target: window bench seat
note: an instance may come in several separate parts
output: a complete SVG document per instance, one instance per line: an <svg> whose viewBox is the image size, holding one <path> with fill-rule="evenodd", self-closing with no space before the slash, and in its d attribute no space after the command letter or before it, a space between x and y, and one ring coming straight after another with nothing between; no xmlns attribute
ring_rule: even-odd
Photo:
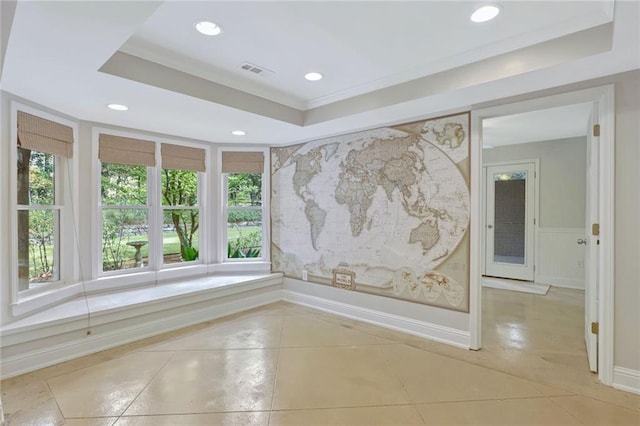
<svg viewBox="0 0 640 426"><path fill-rule="evenodd" d="M11 377L71 359L141 339L282 300L283 276L279 273L265 273L253 275L211 275L181 280L111 293L94 294L77 298L22 318L3 326L0 335L2 378Z"/></svg>

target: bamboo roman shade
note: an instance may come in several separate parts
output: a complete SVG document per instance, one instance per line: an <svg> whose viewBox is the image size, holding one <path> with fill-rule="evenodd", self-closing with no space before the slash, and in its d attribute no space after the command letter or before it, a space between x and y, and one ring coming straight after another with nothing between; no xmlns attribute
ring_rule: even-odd
<svg viewBox="0 0 640 426"><path fill-rule="evenodd" d="M155 142L143 140L133 138L123 137L100 133L99 138L99 158L101 162L152 167L155 166Z"/></svg>
<svg viewBox="0 0 640 426"><path fill-rule="evenodd" d="M242 152L222 151L222 173L263 173L264 161L264 154L261 152Z"/></svg>
<svg viewBox="0 0 640 426"><path fill-rule="evenodd" d="M169 169L187 170L199 172L205 172L205 150L203 149L163 143L161 146L162 164L162 168Z"/></svg>
<svg viewBox="0 0 640 426"><path fill-rule="evenodd" d="M73 129L68 126L23 112L18 110L17 120L18 136L17 145L24 149L34 150L56 155L64 156L71 159L73 152Z"/></svg>

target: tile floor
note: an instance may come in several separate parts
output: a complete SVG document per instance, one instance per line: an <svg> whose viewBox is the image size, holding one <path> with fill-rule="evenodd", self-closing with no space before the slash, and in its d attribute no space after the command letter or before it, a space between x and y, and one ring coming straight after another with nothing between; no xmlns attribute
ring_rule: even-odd
<svg viewBox="0 0 640 426"><path fill-rule="evenodd" d="M597 384L597 378L588 372L582 340L582 292L552 288L547 297L484 288L484 349L475 353L286 303L279 303L106 351L1 382L6 419L9 425L420 425L484 424L489 425L541 424L558 425L640 425L640 397Z"/></svg>

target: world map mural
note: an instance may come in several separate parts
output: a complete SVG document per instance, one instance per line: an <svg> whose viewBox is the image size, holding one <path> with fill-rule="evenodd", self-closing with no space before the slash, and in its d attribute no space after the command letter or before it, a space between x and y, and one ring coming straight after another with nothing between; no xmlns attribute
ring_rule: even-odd
<svg viewBox="0 0 640 426"><path fill-rule="evenodd" d="M339 136L296 145L271 148L271 200L272 270L283 272L288 277L370 293L468 312L469 214L469 114L465 113Z"/></svg>

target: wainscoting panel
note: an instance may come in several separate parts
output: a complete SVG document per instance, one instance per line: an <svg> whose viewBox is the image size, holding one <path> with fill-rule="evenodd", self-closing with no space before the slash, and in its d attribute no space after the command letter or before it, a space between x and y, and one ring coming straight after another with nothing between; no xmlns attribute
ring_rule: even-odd
<svg viewBox="0 0 640 426"><path fill-rule="evenodd" d="M584 263L585 245L577 245L577 240L586 236L585 229L563 228L540 228L538 232L538 259L536 263L536 272L535 281L556 286L580 289L584 289L585 271Z"/></svg>

